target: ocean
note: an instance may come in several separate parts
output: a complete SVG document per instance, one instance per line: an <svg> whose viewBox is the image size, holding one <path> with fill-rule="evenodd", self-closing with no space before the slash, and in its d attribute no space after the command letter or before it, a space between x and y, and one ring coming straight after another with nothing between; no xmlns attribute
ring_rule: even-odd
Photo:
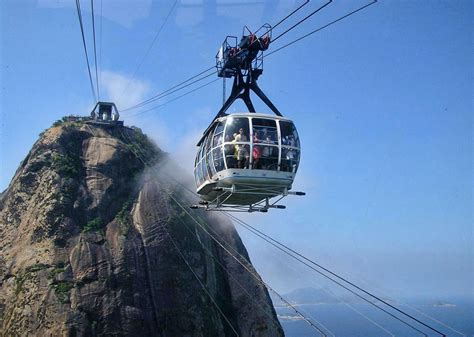
<svg viewBox="0 0 474 337"><path fill-rule="evenodd" d="M319 322L318 326L329 336L354 337L380 337L393 335L399 337L424 336L423 334L414 330L401 322L379 310L367 303L350 303L351 308L343 303L333 303L329 304L311 304L297 305L296 309L300 311L311 320ZM455 298L448 301L424 300L408 301L409 306L396 304L396 306L448 336L465 336L474 337L474 298ZM322 336L302 319L290 308L279 306L276 310L287 337L299 337ZM429 336L441 336L415 322L403 319ZM396 315L402 318L401 314Z"/></svg>

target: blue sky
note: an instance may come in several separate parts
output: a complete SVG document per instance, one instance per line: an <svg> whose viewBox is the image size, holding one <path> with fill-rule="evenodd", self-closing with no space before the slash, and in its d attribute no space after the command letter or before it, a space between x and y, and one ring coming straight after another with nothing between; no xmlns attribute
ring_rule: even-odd
<svg viewBox="0 0 474 337"><path fill-rule="evenodd" d="M287 210L261 215L245 215L246 220L354 281L395 296L464 294L473 291L473 135L472 131L473 91L473 1L420 1L382 1L362 12L265 59L264 73L259 81L260 86L286 116L294 120L302 140L302 162L294 187L307 192L307 197L287 199ZM183 0L178 2L155 44L137 71L136 70L174 1L101 1L95 0L102 99L116 101L119 110L141 101L213 65L216 52L226 35L240 35L245 24L254 30L266 22L275 23L298 5L300 1L217 1ZM0 189L6 189L14 173L41 131L65 114L88 115L93 105L74 1L61 0L14 1L1 1L1 68ZM222 103L222 82L218 82L161 108L139 115L121 114L126 124L140 126L166 151L172 152L191 175L196 141ZM317 286L325 284L256 239L240 231L257 268L268 282L282 291L309 285ZM272 45L271 50L354 9L367 1L337 1L320 14ZM90 17L90 2L84 0L82 4L90 56L92 51L92 27ZM295 20L302 17L323 2L312 1ZM231 106L231 112L244 109L241 103ZM258 111L266 112L265 107L257 103Z"/></svg>

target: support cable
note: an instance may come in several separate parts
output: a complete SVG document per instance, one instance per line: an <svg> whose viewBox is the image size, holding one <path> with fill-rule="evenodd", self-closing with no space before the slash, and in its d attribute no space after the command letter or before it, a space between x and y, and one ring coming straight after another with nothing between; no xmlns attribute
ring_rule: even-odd
<svg viewBox="0 0 474 337"><path fill-rule="evenodd" d="M135 78L136 74L137 76L138 71L148 56L154 45L168 21L168 20L177 4L178 0L175 0L164 20L163 22L156 33L151 43L143 56L134 71L131 77L128 81L126 87L125 85L124 89L120 95L121 96L126 92L128 88Z"/></svg>
<svg viewBox="0 0 474 337"><path fill-rule="evenodd" d="M102 25L103 19L102 21L103 13L103 0L100 0L100 16L99 35L99 69L102 69ZM101 71L99 71L99 81L98 79L99 85L101 82ZM100 85L97 86L100 87Z"/></svg>
<svg viewBox="0 0 474 337"><path fill-rule="evenodd" d="M242 225L243 227L257 235L266 241L290 256L311 268L327 278L332 279L328 276L315 268L308 265L307 263L314 265L356 289L391 308L396 311L444 337L446 336L445 334L419 320L415 317L401 310L379 297L369 292L323 266L299 253L291 248L267 235L244 221L227 212L223 212ZM388 312L382 308L379 308L398 320L403 322L416 330L426 336L426 334L414 327L403 321L399 318ZM333 282L336 282L344 288L360 298L367 300L359 294L355 293L353 290L349 290L346 286L342 285L337 281L333 280ZM377 306L375 303L368 301L374 305ZM289 254L290 251L294 255ZM308 262L301 261L301 259L306 261Z"/></svg>
<svg viewBox="0 0 474 337"><path fill-rule="evenodd" d="M298 11L303 7L309 3L309 0L306 0L304 3L299 6L286 16L274 25L272 26L271 30L275 29L277 27Z"/></svg>
<svg viewBox="0 0 474 337"><path fill-rule="evenodd" d="M263 34L259 37L261 38L267 34L271 32L278 26L289 18L297 12L303 7L309 3L309 0L306 0L306 1L291 12L273 26L269 26L271 27ZM255 44L255 43L259 43L259 39L255 39L254 41L249 44L249 47ZM239 50L233 57L236 57L242 53L243 53L243 50ZM252 33L256 35L264 26L262 26L254 33ZM329 0L330 3L333 0ZM325 7L327 4L323 6ZM319 10L320 9L316 10L319 11Z"/></svg>
<svg viewBox="0 0 474 337"><path fill-rule="evenodd" d="M320 328L307 318L297 309L289 302L285 299L275 290L266 283L253 271L249 269L247 265L234 255L218 240L197 220L189 213L187 209L182 206L170 193L169 196L186 214L190 216L195 223L215 242L228 254L235 260L258 282L274 293L276 296L290 308L307 323L320 334L325 337L327 336ZM241 259L247 263L250 262L218 235L212 228L208 227L212 232L228 245L230 249L236 253ZM137 147L138 151L135 155L147 167L154 169L144 158L139 147ZM323 327L333 335L335 335L323 325L315 320L319 324ZM126 138L130 141L129 136L123 138ZM121 132L122 136L126 135L122 132Z"/></svg>
<svg viewBox="0 0 474 337"><path fill-rule="evenodd" d="M428 335L420 330L379 306L375 303L370 301L356 292L311 266L297 257L289 253L280 247L266 239L265 238L266 235L238 218L227 212L224 212L225 215L241 224L245 228L266 241L296 260L328 279L370 304L392 317L427 337ZM238 258L234 257L232 253L228 252L219 240L216 239L171 195L170 198L175 201L182 210L187 214L217 243L223 248L246 269L251 275L252 273L241 262ZM301 315L305 320L306 322L310 321L280 295L265 283L263 283L266 287L276 293L277 296L284 302L291 306L296 313ZM282 246L307 260L311 261L300 254L294 251L290 248L268 236L267 237L271 240L276 242ZM229 245L230 249L234 250L242 258L247 261L243 256ZM194 192L184 186L184 188L195 196ZM316 264L320 268L332 274L332 272ZM215 234L220 237L222 241L226 242L213 230L209 228ZM333 333L319 322L318 323L331 333ZM143 163L147 165L142 156L140 157ZM183 186L180 182L173 178L180 186ZM254 229L256 231L253 231L247 227ZM257 282L259 279L257 276ZM442 336L446 336L443 333ZM397 310L401 312L398 308ZM351 282L345 281L349 283Z"/></svg>
<svg viewBox="0 0 474 337"><path fill-rule="evenodd" d="M175 89L180 90L179 87L196 78L202 75L215 68L215 66L212 66L187 79L160 93L146 100L121 110L121 112L122 112L134 109L142 106L148 104L148 103L160 98L163 95ZM207 76L200 79L201 80L207 77L209 76Z"/></svg>
<svg viewBox="0 0 474 337"><path fill-rule="evenodd" d="M293 44L303 39L324 29L342 20L355 14L376 3L379 0L373 0L373 1L339 18L330 22L329 23L310 32L280 47L265 55L264 57L267 57Z"/></svg>
<svg viewBox="0 0 474 337"><path fill-rule="evenodd" d="M225 215L241 224L245 228L274 246L285 253L318 273L328 279L372 305L399 321L425 336L429 336L425 333L379 306L375 303L370 301L364 297L318 270L309 265L305 262L269 241L271 240L286 248L286 249L303 258L309 261L312 261L283 244L266 235L266 234L262 232L229 213L224 211ZM360 288L361 291L365 292L371 296L396 310L408 316L423 325L440 334L445 337L445 335L433 328L427 325L413 317L394 307L377 297ZM331 274L341 279L357 288L359 288L353 284L327 269L313 262L312 263ZM186 209L180 204L178 205L207 233L214 239ZM170 177L174 180L182 187L195 196L195 192L194 192L172 177ZM265 239L265 235L269 240ZM268 285L264 285L271 289ZM172 199L177 202L173 197ZM222 245L218 241L218 244ZM386 330L382 327L385 332ZM251 230L252 228L255 232ZM256 233L257 231L260 235ZM216 235L215 231L213 231Z"/></svg>
<svg viewBox="0 0 474 337"><path fill-rule="evenodd" d="M429 336L423 332L412 325L406 322L392 313L386 310L375 303L369 300L348 287L327 275L323 273L297 257L289 253L284 249L273 243L269 240L273 240L270 236L268 241L265 237L265 235L259 235L257 230L253 231L247 227L245 222L227 212L223 212L228 216L240 224L252 233L258 236L275 247L296 260L305 265L314 271L338 285L366 302L384 312L390 316L420 333L426 337Z"/></svg>
<svg viewBox="0 0 474 337"><path fill-rule="evenodd" d="M94 103L97 102L97 98L92 78L90 66L87 49L84 32L80 3L80 0L76 0L76 5L78 17L80 25L81 32L86 61L87 65L90 84L94 100Z"/></svg>
<svg viewBox="0 0 474 337"><path fill-rule="evenodd" d="M173 90L169 89L163 92L147 102L146 103L136 107L130 108L121 111L128 111L133 109L137 109L144 106L144 105L149 104L172 94L190 86L207 78L216 74L214 72L207 75L201 77L193 81L183 85Z"/></svg>
<svg viewBox="0 0 474 337"><path fill-rule="evenodd" d="M94 0L91 0L91 12L92 20L93 36L94 56L95 67L96 83L97 97L99 101L100 101L99 78L98 75L97 56L96 47L96 38L95 23L94 4Z"/></svg>
<svg viewBox="0 0 474 337"><path fill-rule="evenodd" d="M128 117L132 117L157 109L166 105L183 97L201 89L219 80L219 78L217 78L200 86L193 89L184 93L184 94L178 96L166 102L146 110L137 112L133 114L126 116Z"/></svg>
<svg viewBox="0 0 474 337"><path fill-rule="evenodd" d="M183 221L181 219L181 222L189 233L194 236L195 236L196 240L200 245L206 252L208 256L210 256L231 279L236 283L252 302L254 302L256 306L260 308L265 315L270 319L272 323L277 329L280 328L275 322L274 318L254 297L236 278L235 276L231 274L223 263L219 261L219 260L215 255L209 248L204 245L197 232L193 232L191 228Z"/></svg>
<svg viewBox="0 0 474 337"><path fill-rule="evenodd" d="M251 275L264 285L270 290L274 293L286 304L290 307L301 317L314 329L319 332L323 336L327 336L319 327L301 313L298 309L285 299L277 292L271 287L257 276L254 272L250 270L248 266L235 256L224 246L220 240L216 239L216 237L212 234L184 207L170 194L170 197L192 220L220 246L247 271ZM229 244L229 248L242 258L245 262L249 263L248 260L232 247ZM210 230L224 242L225 242L214 230L208 227ZM319 322L316 322L326 330L331 331Z"/></svg>
<svg viewBox="0 0 474 337"><path fill-rule="evenodd" d="M275 38L272 40L272 44L273 43L286 34L290 31L292 30L317 13L323 9L327 6L332 3L332 0L328 0L328 2L327 2L309 14L305 17L289 28L280 34Z"/></svg>
<svg viewBox="0 0 474 337"><path fill-rule="evenodd" d="M166 227L166 225L161 226L165 231L168 237L172 243L174 247L180 256L194 276L206 294L207 294L211 301L230 327L235 334L236 336L240 336L228 318L221 309L207 288L191 266L184 255L179 248L177 244L169 232Z"/></svg>
<svg viewBox="0 0 474 337"><path fill-rule="evenodd" d="M165 224L161 226L167 235L180 256L183 260L196 279L205 293L207 294L213 304L229 326L235 334L236 336L240 336L228 318L221 309L199 277L193 269L179 248L179 247L167 229ZM143 158L143 154L141 151L140 147L134 142L121 130L118 130L124 139L126 138L129 142L136 146L139 152L135 152L133 151L137 158L142 162L145 167L154 168Z"/></svg>
<svg viewBox="0 0 474 337"><path fill-rule="evenodd" d="M121 110L121 112L127 111L133 109L134 109L147 104L150 102L160 98L162 95L170 91L179 87L184 84L201 75L209 71L210 70L215 68L215 64L197 74L178 84L142 102L126 108ZM272 30L288 19L290 17L293 15L303 7L309 3L309 0L306 0L306 1L274 25L270 30ZM255 43L256 41L252 42Z"/></svg>

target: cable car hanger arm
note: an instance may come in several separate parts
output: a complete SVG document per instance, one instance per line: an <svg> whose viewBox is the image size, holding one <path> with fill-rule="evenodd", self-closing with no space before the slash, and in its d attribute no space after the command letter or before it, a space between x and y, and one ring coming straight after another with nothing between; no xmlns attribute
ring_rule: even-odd
<svg viewBox="0 0 474 337"><path fill-rule="evenodd" d="M250 69L246 79L244 81L244 77L241 71L240 71L235 75L233 83L232 90L230 95L222 107L219 111L214 119L227 115L225 113L235 100L239 98L243 100L250 112L255 113L255 109L251 100L250 95L250 89L278 116L283 116L273 103L270 100L259 87L257 83L257 79L261 72L254 69Z"/></svg>

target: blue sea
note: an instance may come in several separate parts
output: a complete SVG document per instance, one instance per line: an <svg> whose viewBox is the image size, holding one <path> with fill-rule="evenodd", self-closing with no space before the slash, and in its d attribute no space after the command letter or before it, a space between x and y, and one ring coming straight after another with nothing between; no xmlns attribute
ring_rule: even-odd
<svg viewBox="0 0 474 337"><path fill-rule="evenodd" d="M380 337L393 335L399 337L423 336L423 335L400 322L381 311L366 303L333 303L329 304L311 304L299 305L295 307L311 320L320 322L320 326L326 327L330 332L325 331L327 336L356 337ZM397 307L436 329L448 336L474 336L474 298L456 298L448 300L428 300L406 301L407 305L393 303ZM296 313L291 308L281 307L275 307L287 337L298 337L321 336L307 322L298 318ZM410 320L412 325L424 332L429 336L440 336L434 332Z"/></svg>

